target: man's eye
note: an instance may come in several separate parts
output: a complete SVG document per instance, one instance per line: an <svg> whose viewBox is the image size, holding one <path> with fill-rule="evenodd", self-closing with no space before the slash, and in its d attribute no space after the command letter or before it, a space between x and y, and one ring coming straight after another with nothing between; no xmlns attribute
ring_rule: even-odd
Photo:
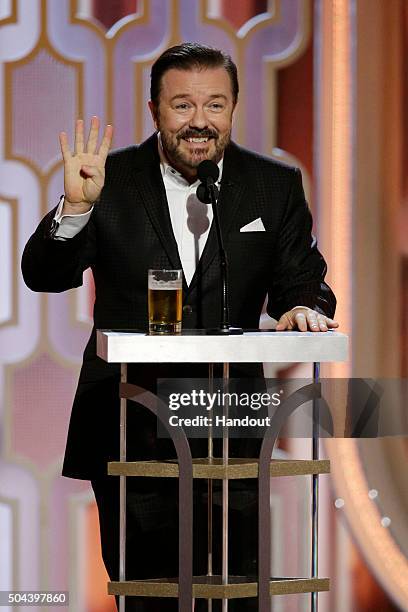
<svg viewBox="0 0 408 612"><path fill-rule="evenodd" d="M176 105L176 109L183 110L185 110L189 108L189 105L186 103L181 103Z"/></svg>
<svg viewBox="0 0 408 612"><path fill-rule="evenodd" d="M223 109L223 105L219 103L215 103L215 102L210 104L210 108L214 110L221 110Z"/></svg>

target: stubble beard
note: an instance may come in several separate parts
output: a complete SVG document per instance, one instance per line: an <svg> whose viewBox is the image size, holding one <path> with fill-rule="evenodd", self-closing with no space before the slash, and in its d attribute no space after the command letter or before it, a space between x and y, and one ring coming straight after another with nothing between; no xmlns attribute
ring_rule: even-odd
<svg viewBox="0 0 408 612"><path fill-rule="evenodd" d="M231 139L231 129L225 135L221 136L212 132L211 139L206 145L201 148L196 148L189 153L182 150L181 143L185 134L175 136L165 131L160 130L161 140L164 152L170 164L180 169L185 168L190 171L195 170L202 161L208 159L218 163L222 157L226 148L229 144ZM204 129L201 133L197 131L193 135L193 130L189 130L190 137L204 137L208 135ZM211 141L215 146L210 154Z"/></svg>

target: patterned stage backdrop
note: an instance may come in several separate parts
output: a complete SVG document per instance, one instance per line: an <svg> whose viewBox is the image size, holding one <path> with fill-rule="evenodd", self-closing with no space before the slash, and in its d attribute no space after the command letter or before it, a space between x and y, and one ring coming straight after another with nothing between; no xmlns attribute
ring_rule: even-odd
<svg viewBox="0 0 408 612"><path fill-rule="evenodd" d="M219 47L230 53L238 64L241 90L239 110L234 139L252 149L292 161L311 171L312 80L302 89L303 101L297 97L298 112L277 130L279 114L287 115L285 91L293 98L293 79L278 76L277 70L292 65L295 69L308 56L307 70L311 70L310 32L311 28L311 5L306 0L109 0L0 0L0 399L0 589L69 589L72 612L106 612L113 609L113 601L105 595L107 578L99 558L99 540L95 505L87 482L64 479L59 476L72 398L75 388L82 351L90 331L90 315L92 304L92 280L86 276L83 288L60 295L41 295L30 292L24 285L19 268L22 248L44 214L55 206L64 186L57 133L64 128L71 137L75 118L99 115L103 122L113 122L115 129L115 148L143 140L153 130L147 107L150 65L166 47L181 41L196 41ZM302 524L308 510L304 487L286 482L274 491L274 568L281 573L308 573L308 542L289 524ZM303 609L305 600L294 596L273 604L276 612ZM283 494L291 500L289 512L283 510ZM284 153L285 137L294 147ZM303 130L294 135L296 124ZM281 552L291 550L287 559ZM305 152L304 142L311 143Z"/></svg>

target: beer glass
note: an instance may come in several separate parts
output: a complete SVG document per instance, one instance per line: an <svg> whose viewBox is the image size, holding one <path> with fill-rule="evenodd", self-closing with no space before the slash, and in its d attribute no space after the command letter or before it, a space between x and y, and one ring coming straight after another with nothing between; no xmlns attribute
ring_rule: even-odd
<svg viewBox="0 0 408 612"><path fill-rule="evenodd" d="M148 298L149 334L172 334L181 332L182 308L182 270L150 270L148 272Z"/></svg>

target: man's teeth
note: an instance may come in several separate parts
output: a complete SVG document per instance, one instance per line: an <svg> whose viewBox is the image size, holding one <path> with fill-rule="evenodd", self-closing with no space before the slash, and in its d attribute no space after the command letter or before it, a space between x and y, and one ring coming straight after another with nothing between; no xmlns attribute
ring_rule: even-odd
<svg viewBox="0 0 408 612"><path fill-rule="evenodd" d="M204 138L188 138L187 140L188 142L197 143L203 143L208 141L208 137Z"/></svg>

